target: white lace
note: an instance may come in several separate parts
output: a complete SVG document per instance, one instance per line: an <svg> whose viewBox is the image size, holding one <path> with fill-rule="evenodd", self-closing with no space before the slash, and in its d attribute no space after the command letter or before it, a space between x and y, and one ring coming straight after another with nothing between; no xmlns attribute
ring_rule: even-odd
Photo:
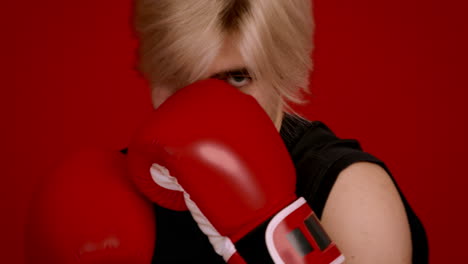
<svg viewBox="0 0 468 264"><path fill-rule="evenodd" d="M195 203L195 202L191 200L190 195L184 190L175 177L171 176L167 168L155 163L150 169L150 173L155 183L162 187L170 190L183 192L183 196L187 207L203 233L208 236L208 238L216 253L222 256L226 262L227 262L236 251L235 246L229 238L221 235L201 211Z"/></svg>

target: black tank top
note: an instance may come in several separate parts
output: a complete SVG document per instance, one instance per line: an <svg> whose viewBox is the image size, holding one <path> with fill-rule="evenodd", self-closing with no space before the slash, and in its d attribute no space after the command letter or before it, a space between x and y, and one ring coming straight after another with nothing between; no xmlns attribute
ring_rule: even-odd
<svg viewBox="0 0 468 264"><path fill-rule="evenodd" d="M311 122L293 115L285 115L280 133L287 147L296 168L297 179L296 194L305 198L318 217L321 217L328 196L340 172L348 166L356 162L371 162L379 165L391 175L385 164L373 156L363 151L356 140L338 139L331 130L321 122ZM155 205L156 221L156 241L154 255L152 263L158 264L179 263L225 263L223 259L215 253L207 238L199 229L189 212L179 212L166 209ZM420 221L413 211L392 177L404 204L411 230L413 250L413 263L420 264L428 263L428 244L424 228Z"/></svg>

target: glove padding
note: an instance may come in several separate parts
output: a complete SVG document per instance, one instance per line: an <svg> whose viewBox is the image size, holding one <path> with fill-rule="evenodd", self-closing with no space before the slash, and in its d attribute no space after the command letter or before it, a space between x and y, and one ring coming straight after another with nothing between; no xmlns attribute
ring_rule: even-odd
<svg viewBox="0 0 468 264"><path fill-rule="evenodd" d="M223 237L228 237L239 253L247 262L260 263L283 263L285 259L308 263L329 263L339 257L340 253L333 243L328 243L326 248L318 248L314 237L306 228L305 220L314 214L311 209L303 200L300 206L294 205L298 198L295 194L295 186L296 180L295 169L285 145L271 120L254 98L241 92L220 80L205 80L181 89L155 110L149 120L138 132L129 148L129 158L131 174L137 185L151 200L168 209L179 210L185 209L187 205L203 231L207 222L210 226L206 235L221 234L209 241L222 241L213 245L215 250L231 263L236 251ZM272 220L282 218L270 232L284 235L270 241L280 241L279 247L272 247L267 244L266 234ZM317 250L300 252L293 246L306 243ZM288 232L282 231L298 229L303 236L287 236ZM292 241L288 244L281 241Z"/></svg>
<svg viewBox="0 0 468 264"><path fill-rule="evenodd" d="M52 174L41 182L32 201L30 213L27 220L26 235L26 263L37 264L47 263L54 264L90 263L101 264L105 263L140 264L150 264L153 255L155 240L155 219L153 205L138 192L128 177L127 162L125 156L119 152L96 149L89 149L75 154L69 158Z"/></svg>

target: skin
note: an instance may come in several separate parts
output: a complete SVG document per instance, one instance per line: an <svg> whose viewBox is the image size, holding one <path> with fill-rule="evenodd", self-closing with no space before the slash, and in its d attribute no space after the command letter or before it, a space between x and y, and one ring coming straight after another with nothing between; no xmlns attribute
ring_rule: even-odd
<svg viewBox="0 0 468 264"><path fill-rule="evenodd" d="M401 263L399 264L411 263L412 250L410 229L402 201L390 177L380 166L371 163L361 162L352 165L342 171L339 175L326 202L321 222L333 240L346 258L346 263L350 264ZM283 114L283 110L277 99L272 99L273 103L267 101L269 91L259 86L257 82L245 74L244 78L238 76L239 70L247 68L239 51L233 46L232 41L226 41L220 52L212 64L204 78L209 78L215 76L222 76L225 81L237 87L242 91L253 96L269 115L279 131ZM173 93L163 87L157 87L153 93L153 102L155 109Z"/></svg>

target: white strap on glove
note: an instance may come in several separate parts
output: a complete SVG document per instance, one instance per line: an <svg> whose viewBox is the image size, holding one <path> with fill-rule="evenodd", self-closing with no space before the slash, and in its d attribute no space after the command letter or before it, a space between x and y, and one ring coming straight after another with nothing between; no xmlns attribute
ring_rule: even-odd
<svg viewBox="0 0 468 264"><path fill-rule="evenodd" d="M222 256L226 262L227 262L236 251L235 246L229 238L221 235L204 215L195 203L190 199L190 195L184 190L175 177L171 176L168 169L158 164L154 163L150 169L150 173L155 183L162 187L170 190L183 192L183 196L187 207L191 213L192 216L197 223L202 232L207 236L216 253Z"/></svg>

